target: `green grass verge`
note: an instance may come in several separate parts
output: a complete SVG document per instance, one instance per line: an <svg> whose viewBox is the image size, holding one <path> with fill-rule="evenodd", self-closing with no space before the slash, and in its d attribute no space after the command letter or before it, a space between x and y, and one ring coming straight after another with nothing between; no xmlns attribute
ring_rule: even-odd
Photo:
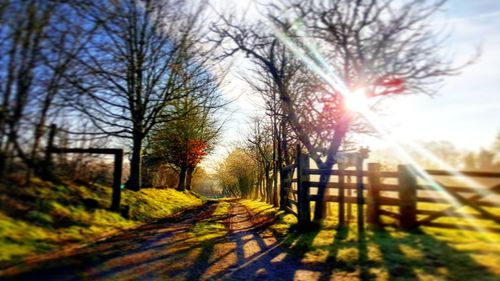
<svg viewBox="0 0 500 281"><path fill-rule="evenodd" d="M203 204L203 199L191 192L181 192L170 189L143 189L138 192L123 190L122 195L122 205L130 206L130 218L126 219L119 214L108 210L111 196L111 188L98 185L79 185L71 183L55 184L35 179L31 187L23 187L0 185L0 250L0 268L15 263L30 255L52 251L74 242L82 243L91 242L98 238L116 231L136 227L142 224L170 216L176 212ZM93 201L94 206L84 205L83 201Z"/></svg>

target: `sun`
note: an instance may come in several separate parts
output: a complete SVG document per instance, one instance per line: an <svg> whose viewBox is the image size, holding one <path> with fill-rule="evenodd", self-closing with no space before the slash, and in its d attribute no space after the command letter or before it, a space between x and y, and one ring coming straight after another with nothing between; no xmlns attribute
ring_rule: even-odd
<svg viewBox="0 0 500 281"><path fill-rule="evenodd" d="M365 112L369 107L368 102L368 98L366 97L365 90L364 88L360 88L356 90L349 93L344 96L345 104L346 108L352 111L357 112Z"/></svg>

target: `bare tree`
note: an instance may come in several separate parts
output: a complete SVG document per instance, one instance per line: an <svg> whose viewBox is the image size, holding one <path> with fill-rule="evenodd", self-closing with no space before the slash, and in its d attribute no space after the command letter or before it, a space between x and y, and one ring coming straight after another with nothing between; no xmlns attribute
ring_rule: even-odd
<svg viewBox="0 0 500 281"><path fill-rule="evenodd" d="M141 170L143 151L143 142L148 133L159 121L168 119L172 102L193 93L193 89L185 90L187 86L197 87L190 81L205 70L208 59L204 55L205 51L198 47L201 35L197 32L203 6L198 6L191 12L183 1L154 0L150 1L128 0L120 1L93 1L79 6L81 15L87 22L82 29L95 29L93 37L79 60L80 68L67 78L80 94L72 100L74 106L89 117L98 129L108 135L129 139L132 143L132 154L130 164L130 176L126 185L128 189L139 190L141 186Z"/></svg>
<svg viewBox="0 0 500 281"><path fill-rule="evenodd" d="M257 183L261 175L264 182L264 188L261 193L263 194L266 202L277 205L278 203L274 196L277 195L277 190L273 188L273 183L276 188L277 183L275 180L276 174L275 147L273 146L274 142L273 131L273 124L267 120L262 120L256 117L253 119L252 130L246 141L245 152L258 163L258 171L259 175L256 175Z"/></svg>
<svg viewBox="0 0 500 281"><path fill-rule="evenodd" d="M244 77L246 81L261 97L264 102L266 116L269 120L270 124L272 140L273 186L273 205L279 206L279 197L280 193L278 182L278 173L280 177L279 184L284 181L283 174L281 170L282 167L289 164L293 161L290 155L290 148L289 143L295 140L293 133L291 133L290 127L286 120L286 116L284 113L284 109L281 103L279 91L276 87L272 76L266 69L265 65L261 65L253 71L255 75ZM295 61L289 60L287 52L277 52L276 62L282 69L282 78L284 83L291 92L298 90L297 86L301 83L297 83L298 69L300 65ZM281 198L287 195L282 194Z"/></svg>
<svg viewBox="0 0 500 281"><path fill-rule="evenodd" d="M276 36L268 32L269 28L262 23L250 24L233 24L232 19L222 18L223 25L213 25L212 30L217 36L214 40L225 47L220 57L224 58L230 56L239 51L245 54L255 64L254 75L245 77L246 80L256 92L260 94L265 103L265 110L271 122L273 147L272 152L274 191L273 201L276 206L278 202L278 172L284 164L291 162L289 141L296 138L288 120L296 115L289 107L290 102L284 102L282 98L294 99L294 93L303 87L302 83L306 80L302 72L305 68L302 62L293 56L279 40Z"/></svg>
<svg viewBox="0 0 500 281"><path fill-rule="evenodd" d="M1 172L5 171L6 161L18 156L28 167L28 180L32 168L40 173L39 150L41 142L47 124L61 108L60 100L67 89L63 83L63 77L74 65L75 57L79 55L87 37L83 34L78 34L68 23L70 17L75 14L72 4L56 1L44 1L30 0L28 1L5 1L0 4L0 91L1 95L0 116L0 168Z"/></svg>

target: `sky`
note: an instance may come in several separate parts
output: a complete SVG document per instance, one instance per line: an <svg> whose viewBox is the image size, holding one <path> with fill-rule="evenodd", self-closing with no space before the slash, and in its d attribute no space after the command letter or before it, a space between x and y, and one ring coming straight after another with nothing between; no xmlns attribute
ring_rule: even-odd
<svg viewBox="0 0 500 281"><path fill-rule="evenodd" d="M436 95L432 97L423 95L405 96L387 102L383 114L382 120L392 135L402 141L450 141L460 149L471 151L476 151L482 148L489 148L500 131L500 0L449 0L436 18L436 25L450 31L450 36L441 52L450 57L457 63L465 62L476 54L477 49L481 49L481 54L476 63L464 69L460 75L447 77ZM246 138L250 116L261 114L258 100L243 81L239 78L249 65L242 56L233 60L233 67L222 90L225 96L236 101L229 106L230 118L226 124L221 141L214 153L205 163L214 163L228 153L234 145ZM251 19L260 16L252 0L231 1L227 0L211 0L212 8L220 13L233 11L246 12L247 17ZM380 140L371 138L364 141L374 149L382 149L388 145Z"/></svg>

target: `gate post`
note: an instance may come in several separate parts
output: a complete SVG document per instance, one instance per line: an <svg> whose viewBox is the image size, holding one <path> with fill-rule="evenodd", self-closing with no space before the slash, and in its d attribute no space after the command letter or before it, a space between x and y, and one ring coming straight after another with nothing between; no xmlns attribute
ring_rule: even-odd
<svg viewBox="0 0 500 281"><path fill-rule="evenodd" d="M367 206L367 222L372 225L381 226L380 217L380 169L381 165L378 163L368 163L369 181L368 189Z"/></svg>
<svg viewBox="0 0 500 281"><path fill-rule="evenodd" d="M280 167L280 205L280 210L285 210L287 206L288 205L287 200L288 189L287 182L285 182L285 178L289 177L288 176L285 172L283 168L284 167Z"/></svg>
<svg viewBox="0 0 500 281"><path fill-rule="evenodd" d="M412 167L409 165L398 165L399 181L399 186L400 190L399 194L400 200L400 225L402 229L409 230L414 229L417 225L417 182Z"/></svg>
<svg viewBox="0 0 500 281"><path fill-rule="evenodd" d="M53 152L55 135L56 135L57 128L55 124L51 124L49 131L49 134L46 147L44 161L42 169L41 167L42 174L44 178L50 180L54 180L53 174L52 171L53 165L51 153Z"/></svg>
<svg viewBox="0 0 500 281"><path fill-rule="evenodd" d="M301 149L299 145L297 145L297 176L298 196L298 200L297 204L298 210L298 217L299 227L302 228L307 227L310 223L311 219L310 212L310 196L309 179L309 175L305 174L305 170L309 169L309 157L301 152Z"/></svg>
<svg viewBox="0 0 500 281"><path fill-rule="evenodd" d="M293 177L294 168L293 167L289 169L283 169L286 167L281 166L280 169L280 208L281 210L285 210L290 207L289 196L291 188L291 177Z"/></svg>
<svg viewBox="0 0 500 281"><path fill-rule="evenodd" d="M55 124L51 124L49 131L49 135L45 153L45 163L46 165L50 165L51 163L51 153L54 147L54 141L57 128Z"/></svg>
<svg viewBox="0 0 500 281"><path fill-rule="evenodd" d="M122 166L123 164L123 150L119 149L115 154L114 164L113 181L112 201L110 209L114 211L120 211L121 189Z"/></svg>

